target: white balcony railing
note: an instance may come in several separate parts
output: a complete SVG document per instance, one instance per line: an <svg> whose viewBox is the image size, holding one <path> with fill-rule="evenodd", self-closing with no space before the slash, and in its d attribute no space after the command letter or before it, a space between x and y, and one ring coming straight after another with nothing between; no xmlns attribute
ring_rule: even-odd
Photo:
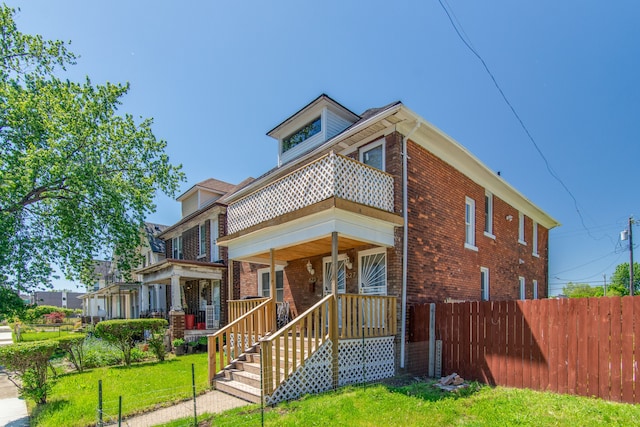
<svg viewBox="0 0 640 427"><path fill-rule="evenodd" d="M344 199L390 212L393 212L394 200L393 179L391 175L341 155L337 155L332 152L311 163L304 166L268 185L230 204L227 210L228 229L230 234L238 232L257 224L300 209L335 196Z"/></svg>

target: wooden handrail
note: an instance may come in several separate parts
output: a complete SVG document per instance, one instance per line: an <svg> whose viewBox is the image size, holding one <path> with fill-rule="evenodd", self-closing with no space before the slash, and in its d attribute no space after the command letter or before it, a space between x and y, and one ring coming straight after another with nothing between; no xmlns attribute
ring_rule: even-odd
<svg viewBox="0 0 640 427"><path fill-rule="evenodd" d="M397 329L396 304L396 297L354 294L340 294L339 297L340 335L340 339L362 338L363 336L367 338L390 336L396 335Z"/></svg>
<svg viewBox="0 0 640 427"><path fill-rule="evenodd" d="M209 384L213 384L213 380L216 374L226 366L230 365L239 355L245 352L246 348L257 342L275 329L275 305L272 298L268 298L237 319L218 331L214 334L208 336L208 354ZM226 351L222 351L224 346L226 346ZM218 350L218 357L215 356Z"/></svg>
<svg viewBox="0 0 640 427"><path fill-rule="evenodd" d="M255 299L235 300L231 300L227 301L229 312L228 322L232 322L239 318L248 312L268 299L269 298L253 298Z"/></svg>
<svg viewBox="0 0 640 427"><path fill-rule="evenodd" d="M329 320L332 316L335 307L333 295L328 295L317 303L272 335L261 339L260 343L264 394L269 395L299 367L303 365L308 358L330 337Z"/></svg>

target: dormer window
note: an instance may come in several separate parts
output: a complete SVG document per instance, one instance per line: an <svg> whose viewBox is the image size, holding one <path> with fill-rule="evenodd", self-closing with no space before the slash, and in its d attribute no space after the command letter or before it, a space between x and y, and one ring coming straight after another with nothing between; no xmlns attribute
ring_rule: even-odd
<svg viewBox="0 0 640 427"><path fill-rule="evenodd" d="M309 138L321 132L321 118L319 115L318 117L295 132L289 136L283 139L282 144L282 151L283 153L294 147Z"/></svg>

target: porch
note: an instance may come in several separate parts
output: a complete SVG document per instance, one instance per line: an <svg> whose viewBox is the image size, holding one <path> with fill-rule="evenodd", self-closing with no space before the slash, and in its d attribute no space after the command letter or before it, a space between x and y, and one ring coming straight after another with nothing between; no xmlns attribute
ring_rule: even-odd
<svg viewBox="0 0 640 427"><path fill-rule="evenodd" d="M396 297L349 294L340 294L337 298L331 293L280 329L276 329L276 308L272 298L247 301L229 301L230 307L235 305L237 314L246 311L224 328L208 338L209 364L209 380L215 388L249 401L258 402L263 398L266 404L274 404L284 400L290 400L309 393L317 393L348 384L372 381L393 376L395 372L395 337L397 330Z"/></svg>

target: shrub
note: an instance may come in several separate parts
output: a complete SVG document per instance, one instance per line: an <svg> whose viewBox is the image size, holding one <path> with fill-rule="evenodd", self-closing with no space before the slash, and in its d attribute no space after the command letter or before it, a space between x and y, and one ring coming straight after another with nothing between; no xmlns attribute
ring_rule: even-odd
<svg viewBox="0 0 640 427"><path fill-rule="evenodd" d="M137 341L142 340L146 330L152 334L162 332L167 325L167 321L163 319L126 319L124 320L110 320L101 322L96 325L95 332L97 337L102 338L118 347L122 352L125 365L130 365L132 360L131 355Z"/></svg>
<svg viewBox="0 0 640 427"><path fill-rule="evenodd" d="M181 338L177 338L172 341L172 345L175 349L175 347L180 347L184 345L185 344L185 340Z"/></svg>
<svg viewBox="0 0 640 427"><path fill-rule="evenodd" d="M164 361L166 354L166 349L164 343L164 333L155 333L157 334L152 334L148 341L150 351L154 354L158 361Z"/></svg>
<svg viewBox="0 0 640 427"><path fill-rule="evenodd" d="M42 317L45 319L46 323L56 323L54 324L62 323L66 317L64 313L60 312L53 312L51 313L46 314Z"/></svg>
<svg viewBox="0 0 640 427"><path fill-rule="evenodd" d="M0 346L0 364L4 365L8 371L14 371L8 375L9 379L17 386L21 396L29 398L33 400L38 404L46 404L47 396L51 388L51 384L48 380L48 372L49 360L58 347L58 342L54 340L42 341L12 344L13 345ZM15 381L13 377L18 377L21 381Z"/></svg>
<svg viewBox="0 0 640 427"><path fill-rule="evenodd" d="M73 364L77 371L82 372L84 367L84 344L86 337L84 334L78 334L76 335L70 335L58 339L59 347L67 353L70 362Z"/></svg>
<svg viewBox="0 0 640 427"><path fill-rule="evenodd" d="M63 319L76 313L76 310L58 307L54 306L43 305L41 306L33 306L27 309L21 317L24 322L29 323L36 323L44 321L44 316L53 313L58 312L63 314L62 320Z"/></svg>

